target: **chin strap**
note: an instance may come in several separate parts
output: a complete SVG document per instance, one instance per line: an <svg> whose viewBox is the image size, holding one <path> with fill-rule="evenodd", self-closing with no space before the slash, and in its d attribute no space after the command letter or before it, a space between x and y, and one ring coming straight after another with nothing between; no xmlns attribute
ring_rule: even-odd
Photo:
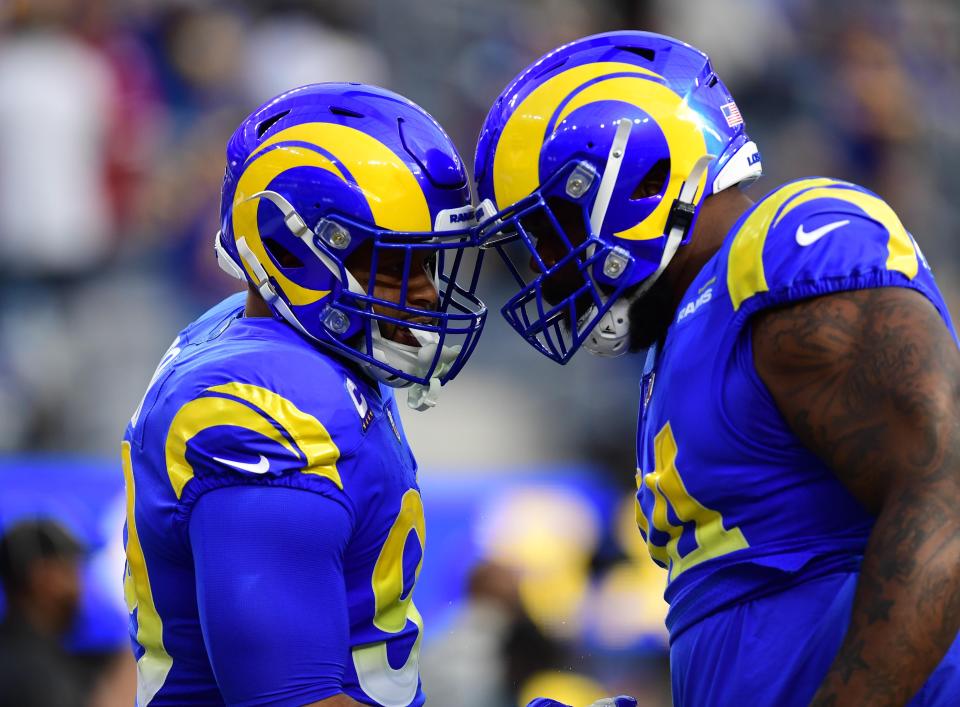
<svg viewBox="0 0 960 707"><path fill-rule="evenodd" d="M630 335L629 310L634 298L623 296L612 303L610 307L596 324L583 344L584 348L593 355L604 357L618 357L624 354L628 349ZM597 310L596 306L591 306L582 319L586 321L593 318Z"/></svg>
<svg viewBox="0 0 960 707"><path fill-rule="evenodd" d="M583 345L592 354L604 357L617 357L627 352L630 335L629 309L631 305L650 289L663 273L671 261L691 226L696 208L694 201L700 181L714 157L708 154L703 156L696 162L672 207L666 230L667 240L657 269L641 283L631 295L619 297L602 316L592 330ZM591 306L580 320L584 322L594 318L597 310L596 306Z"/></svg>
<svg viewBox="0 0 960 707"><path fill-rule="evenodd" d="M436 333L411 328L407 330L419 341L420 346L411 346L384 339L380 334L378 329L374 329L374 356L380 361L392 367L421 377L430 369L436 356L440 336ZM420 411L436 406L441 387L441 378L448 372L460 353L462 347L458 345L441 347L437 366L426 384L415 383L410 384L405 380L394 375L391 376L392 380L385 379L383 370L367 364L371 373L386 384L396 387L407 387L407 405L412 409Z"/></svg>

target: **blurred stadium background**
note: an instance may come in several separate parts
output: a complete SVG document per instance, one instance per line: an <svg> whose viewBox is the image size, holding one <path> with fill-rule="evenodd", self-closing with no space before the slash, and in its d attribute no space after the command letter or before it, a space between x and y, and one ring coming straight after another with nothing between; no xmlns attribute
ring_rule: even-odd
<svg viewBox="0 0 960 707"><path fill-rule="evenodd" d="M954 311L958 305L960 256L960 9L955 0L685 0L266 0L228 3L203 0L0 0L0 461L0 527L31 513L57 517L95 549L87 572L83 618L69 644L75 652L125 650L117 442L162 352L181 326L235 288L211 257L225 141L240 118L283 89L314 81L353 80L379 84L405 94L433 113L456 141L469 165L479 124L493 99L519 69L546 50L580 36L617 28L642 28L673 34L707 51L736 97L750 132L763 151L766 176L753 189L759 195L786 179L819 174L855 180L887 198L920 242ZM469 369L443 394L440 411L407 415L404 422L420 464L430 543L416 601L428 623L422 665L429 703L483 707L523 704L533 690L585 704L602 693L633 692L645 706L668 704L661 573L646 557L633 521L634 445L639 360L576 359L564 371L545 361L507 329L495 312L508 287L492 263L483 293L494 313ZM112 696L130 704L120 680Z"/></svg>

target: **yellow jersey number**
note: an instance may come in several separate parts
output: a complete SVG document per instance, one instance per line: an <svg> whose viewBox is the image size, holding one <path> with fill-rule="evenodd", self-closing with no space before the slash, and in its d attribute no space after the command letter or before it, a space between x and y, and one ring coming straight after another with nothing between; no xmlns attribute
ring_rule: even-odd
<svg viewBox="0 0 960 707"><path fill-rule="evenodd" d="M721 513L704 506L689 494L682 480L676 464L678 449L669 421L654 438L655 471L637 475L638 491L641 486L652 495L654 501L650 521L641 509L638 496L636 515L638 525L643 532L652 558L663 566L669 568L668 581L672 580L691 567L706 561L749 546L739 527L725 529ZM696 548L681 556L678 542L685 531L684 524L692 524ZM665 545L655 542L648 527L651 520L654 529L669 537ZM668 507L681 524L675 525L669 521Z"/></svg>
<svg viewBox="0 0 960 707"><path fill-rule="evenodd" d="M360 685L364 692L377 703L389 707L405 707L416 697L419 681L419 656L423 625L422 619L412 600L412 590L404 596L403 554L408 536L413 531L420 545L421 559L416 568L414 584L421 570L425 536L425 525L422 501L417 489L409 489L402 498L400 510L385 540L372 574L372 586L375 599L374 625L387 634L397 634L404 630L409 620L417 626L417 637L407 659L400 669L391 668L387 655L387 641L382 641L352 649L353 660Z"/></svg>
<svg viewBox="0 0 960 707"><path fill-rule="evenodd" d="M172 665L172 659L164 647L162 622L155 605L145 559L140 543L135 520L135 483L132 465L130 443L126 440L122 444L122 465L125 482L127 539L126 544L126 565L124 577L124 592L127 608L131 615L136 611L137 625L136 640L144 650L137 662L137 705L145 705L150 702L162 686Z"/></svg>

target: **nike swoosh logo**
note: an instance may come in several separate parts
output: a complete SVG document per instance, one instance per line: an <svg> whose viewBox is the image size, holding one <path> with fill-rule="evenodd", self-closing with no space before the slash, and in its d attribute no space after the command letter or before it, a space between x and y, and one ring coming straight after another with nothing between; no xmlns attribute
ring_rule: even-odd
<svg viewBox="0 0 960 707"><path fill-rule="evenodd" d="M808 232L805 232L802 224L797 228L796 235L796 241L801 246L809 246L836 229L840 228L849 224L850 220L844 220L831 223Z"/></svg>
<svg viewBox="0 0 960 707"><path fill-rule="evenodd" d="M258 474L263 474L269 471L270 465L269 460L261 454L257 463L249 463L215 457L213 459L216 461L243 471Z"/></svg>

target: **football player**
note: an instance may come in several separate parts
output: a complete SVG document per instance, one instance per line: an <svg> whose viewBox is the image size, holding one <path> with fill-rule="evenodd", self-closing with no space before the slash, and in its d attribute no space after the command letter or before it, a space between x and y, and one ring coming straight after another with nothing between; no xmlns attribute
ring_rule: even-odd
<svg viewBox="0 0 960 707"><path fill-rule="evenodd" d="M921 251L890 207L877 194L833 178L802 179L777 187L755 204L739 188L760 176L762 162L735 102L703 53L672 38L641 32L616 32L578 40L544 56L521 73L498 98L482 127L475 173L485 219L479 227L484 247L498 249L520 286L501 311L513 328L542 354L563 365L581 348L606 357L646 350L638 431L637 520L653 559L667 570L672 684L676 705L918 705L956 705L960 687L960 355L946 306Z"/></svg>
<svg viewBox="0 0 960 707"><path fill-rule="evenodd" d="M407 387L409 405L418 409L435 405L439 387L457 375L478 340L486 310L474 294L479 257L466 251L473 238L471 192L461 159L441 127L417 105L389 91L357 84L316 84L292 90L269 101L244 120L228 142L216 254L222 267L248 285L185 328L168 349L126 431L121 450L127 497L125 590L138 672L138 705L287 705L423 705L417 664L423 625L412 598L424 547L424 521L415 463L401 425L392 388Z"/></svg>

